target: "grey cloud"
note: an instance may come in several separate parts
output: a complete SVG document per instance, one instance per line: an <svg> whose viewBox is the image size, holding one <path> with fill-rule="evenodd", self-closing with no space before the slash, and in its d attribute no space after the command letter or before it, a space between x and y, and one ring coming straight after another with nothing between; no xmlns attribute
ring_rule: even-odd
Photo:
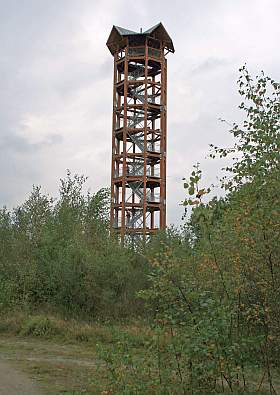
<svg viewBox="0 0 280 395"><path fill-rule="evenodd" d="M82 90L93 84L97 80L107 79L111 75L112 71L112 61L109 57L106 61L98 65L94 69L92 63L76 63L74 69L70 69L66 70L64 75L62 79L55 84L55 88L62 96L73 95L78 95L80 90Z"/></svg>
<svg viewBox="0 0 280 395"><path fill-rule="evenodd" d="M272 38L279 36L280 30L278 19L280 5L278 0L236 0L232 3L219 0L174 0L170 2L159 0L128 3L124 1L63 0L56 2L47 2L43 0L0 0L1 11L0 22L0 72L1 78L0 101L0 181L2 186L0 194L0 204L15 205L29 193L33 184L42 184L47 192L57 194L57 182L64 174L66 168L89 176L89 186L93 191L110 183L112 84L112 74L113 60L105 44L113 24L136 30L149 28L161 20L173 39L176 52L168 57L168 199L168 221L178 223L182 213L179 203L184 197L181 178L187 175L193 163L200 161L204 169L207 183L216 178L220 164L214 162L208 163L205 159L209 143L228 144L230 140L226 127L218 122L219 116L230 121L239 119L240 115L236 109L239 100L235 84L239 66L246 61L253 74L263 69L276 79L280 78L279 66L280 56L277 44Z"/></svg>
<svg viewBox="0 0 280 395"><path fill-rule="evenodd" d="M192 69L192 73L194 74L198 74L199 76L203 73L207 73L221 68L229 64L229 61L225 59L219 58L209 58L204 61L198 64Z"/></svg>

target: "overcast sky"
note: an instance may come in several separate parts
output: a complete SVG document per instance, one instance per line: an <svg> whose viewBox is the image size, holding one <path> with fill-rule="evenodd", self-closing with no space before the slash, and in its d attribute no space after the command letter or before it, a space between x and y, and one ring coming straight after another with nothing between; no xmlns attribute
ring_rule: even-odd
<svg viewBox="0 0 280 395"><path fill-rule="evenodd" d="M230 140L226 125L217 121L221 117L233 122L240 117L237 107L239 102L236 86L238 68L246 62L253 75L263 70L273 78L280 80L280 53L279 49L280 31L280 0L143 0L139 1L57 0L0 0L0 205L14 206L22 202L31 190L33 184L43 186L43 191L57 196L58 182L68 168L73 172L89 176L88 186L93 191L110 184L112 97L112 73L113 59L105 44L113 24L138 31L141 27L145 30L161 21L172 38L175 46L175 54L168 55L168 222L179 224L183 209L178 205L184 196L181 179L191 171L192 164L199 161L205 171L207 182L214 181L220 164L205 160L209 143L229 144Z"/></svg>

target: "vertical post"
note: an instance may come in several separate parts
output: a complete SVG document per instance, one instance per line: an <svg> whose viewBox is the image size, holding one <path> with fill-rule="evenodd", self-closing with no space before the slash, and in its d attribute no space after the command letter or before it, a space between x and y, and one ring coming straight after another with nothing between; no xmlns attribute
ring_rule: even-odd
<svg viewBox="0 0 280 395"><path fill-rule="evenodd" d="M144 180L144 191L143 214L143 235L144 243L146 240L146 231L147 225L146 221L147 217L147 144L147 126L148 118L147 120L148 112L148 58L148 42L146 37L145 44L145 79L144 108L144 154L143 152L144 158L144 170L143 174Z"/></svg>
<svg viewBox="0 0 280 395"><path fill-rule="evenodd" d="M155 77L153 74L152 79L152 103L155 104L156 102L156 96L155 98L156 92L155 81ZM154 143L155 135L155 131L154 133L155 127L155 121L153 118L151 124L152 129L151 136L152 141L153 151L155 151L155 141ZM154 229L155 225L155 209L151 210L151 220L150 225L151 223L151 229ZM153 162L153 164L151 168L151 172L153 177L155 176L154 163L156 162ZM152 188L151 193L152 198L154 198L154 188Z"/></svg>
<svg viewBox="0 0 280 395"><path fill-rule="evenodd" d="M124 243L126 222L126 211L125 213L126 206L125 202L126 198L126 181L127 173L126 168L127 140L127 97L128 75L128 41L125 49L124 72L124 101L123 106L124 110L123 115L124 113L123 134L123 161L122 184L122 209L121 222L122 220L121 227L121 240L122 244Z"/></svg>
<svg viewBox="0 0 280 395"><path fill-rule="evenodd" d="M117 70L117 53L115 53L114 58L114 65L113 86L113 106L112 127L112 149L111 170L111 200L110 221L110 225L112 230L114 226L115 209L116 197L115 185L114 181L115 173L114 175L115 169L115 165L116 143L116 138L115 134L116 124L116 92Z"/></svg>
<svg viewBox="0 0 280 395"><path fill-rule="evenodd" d="M166 106L167 102L166 100L167 94L166 90L167 82L167 62L164 56L164 48L162 48L162 55L161 64L162 68L161 81L161 103L162 107L161 120L161 174L160 199L160 229L165 229L166 225L166 151L167 147L166 138L167 140L166 131L166 126L167 122L166 113Z"/></svg>

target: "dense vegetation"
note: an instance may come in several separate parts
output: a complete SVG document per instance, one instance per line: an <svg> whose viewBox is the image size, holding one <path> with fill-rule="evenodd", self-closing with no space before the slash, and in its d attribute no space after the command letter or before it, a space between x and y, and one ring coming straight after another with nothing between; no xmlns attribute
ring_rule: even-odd
<svg viewBox="0 0 280 395"><path fill-rule="evenodd" d="M94 195L81 193L85 178L68 176L61 183L59 200L54 201L43 194L35 187L30 197L23 205L12 212L3 209L0 214L0 306L7 311L17 308L58 311L67 315L86 316L92 319L145 319L145 327L150 334L137 343L124 333L114 344L99 346L100 357L106 362L111 379L111 388L103 393L132 394L205 394L222 392L253 393L259 391L278 392L274 380L280 367L280 260L280 222L279 218L280 162L279 152L280 146L280 85L262 74L253 81L244 66L240 71L239 92L243 100L239 107L246 115L243 125L233 124L231 131L236 143L229 149L211 146L210 157L229 157L229 164L220 183L225 192L223 198L209 198L210 187L203 185L203 174L196 164L189 179L184 181L186 214L182 231L170 229L152 239L140 253L129 247L121 247L108 232L108 191L102 190Z"/></svg>
<svg viewBox="0 0 280 395"><path fill-rule="evenodd" d="M83 189L86 179L82 176L73 176L68 172L67 177L61 181L59 198L54 200L42 194L40 188L35 187L26 202L11 213L4 209L0 211L0 307L7 308L29 309L59 311L65 315L85 317L120 317L134 314L140 304L136 299L136 292L146 286L145 273L147 269L142 259L127 249L122 248L114 239L109 237L107 218L109 198L107 189L103 189L95 194L83 194Z"/></svg>

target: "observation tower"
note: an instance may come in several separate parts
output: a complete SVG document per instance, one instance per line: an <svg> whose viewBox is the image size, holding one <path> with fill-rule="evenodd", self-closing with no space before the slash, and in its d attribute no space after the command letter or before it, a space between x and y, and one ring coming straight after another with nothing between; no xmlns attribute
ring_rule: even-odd
<svg viewBox="0 0 280 395"><path fill-rule="evenodd" d="M145 240L157 230L166 228L166 173L167 107L167 64L166 55L170 52L174 52L173 42L161 22L160 23L144 32L136 32L119 27L113 26L107 42L107 46L114 58L113 99L112 144L111 195L111 209L110 218L111 230L119 233L122 242L129 238Z"/></svg>

